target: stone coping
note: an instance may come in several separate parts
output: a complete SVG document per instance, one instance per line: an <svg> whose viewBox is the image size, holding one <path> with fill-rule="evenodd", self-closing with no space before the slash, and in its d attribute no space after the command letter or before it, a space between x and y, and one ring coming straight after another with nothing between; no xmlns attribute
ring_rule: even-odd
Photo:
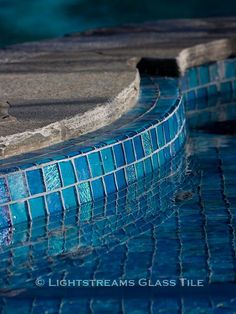
<svg viewBox="0 0 236 314"><path fill-rule="evenodd" d="M235 18L215 18L211 19L181 20L163 21L122 27L111 30L107 29L93 31L82 34L73 34L59 39L16 45L0 51L0 93L2 102L9 101L11 105L9 113L17 119L9 122L0 123L0 148L2 159L50 146L95 130L110 124L133 106L137 97L139 85L136 67L141 60L152 58L159 61L159 70L164 59L176 64L177 70L183 74L186 68L203 63L223 59L235 54L235 35L236 25ZM166 75L168 66L164 66L161 74Z"/></svg>

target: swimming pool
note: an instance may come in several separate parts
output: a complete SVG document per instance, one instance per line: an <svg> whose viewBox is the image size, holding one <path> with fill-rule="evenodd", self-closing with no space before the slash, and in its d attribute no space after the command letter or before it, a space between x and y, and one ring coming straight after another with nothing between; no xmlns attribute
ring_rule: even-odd
<svg viewBox="0 0 236 314"><path fill-rule="evenodd" d="M236 218L236 178L235 155L236 146L235 129L236 108L234 90L227 88L218 95L214 93L208 98L202 90L197 90L201 97L191 97L197 87L193 86L185 93L187 113L188 138L184 147L180 145L174 154L158 167L148 172L148 163L143 166L144 175L130 182L117 191L83 204L79 208L72 208L64 212L58 211L53 214L5 228L1 229L2 246L1 251L1 281L2 294L1 305L2 313L68 313L79 308L79 313L235 313L236 303L234 288L236 273L236 237L235 232ZM190 279L192 287L181 286L180 278ZM204 286L193 287L199 279ZM161 84L163 78L150 77ZM91 288L92 282L100 282L100 285ZM208 85L213 86L207 82L208 91L212 89ZM196 70L190 69L190 76Z"/></svg>

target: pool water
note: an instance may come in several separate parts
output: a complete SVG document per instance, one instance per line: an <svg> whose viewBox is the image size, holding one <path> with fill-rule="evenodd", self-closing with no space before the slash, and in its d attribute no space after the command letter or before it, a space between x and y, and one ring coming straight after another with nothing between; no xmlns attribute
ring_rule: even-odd
<svg viewBox="0 0 236 314"><path fill-rule="evenodd" d="M145 178L130 185L125 189L95 203L88 203L83 206L93 207L93 217L81 217L78 210L67 211L64 215L56 215L33 222L30 226L21 224L13 228L1 229L1 257L0 272L1 300L0 307L2 313L70 313L74 310L79 313L236 313L236 297L235 293L236 269L236 168L235 164L236 142L236 107L234 101L216 98L201 110L188 112L188 121L189 137L184 149L169 162ZM95 287L86 287L87 280L102 280L103 284ZM84 280L79 288L57 283ZM190 279L192 286L185 289L180 285L180 278ZM116 287L126 281L135 282L135 286ZM200 279L204 287L192 287ZM108 280L108 287L104 287L104 280ZM175 286L171 287L170 281L175 282ZM166 288L164 282L168 282Z"/></svg>

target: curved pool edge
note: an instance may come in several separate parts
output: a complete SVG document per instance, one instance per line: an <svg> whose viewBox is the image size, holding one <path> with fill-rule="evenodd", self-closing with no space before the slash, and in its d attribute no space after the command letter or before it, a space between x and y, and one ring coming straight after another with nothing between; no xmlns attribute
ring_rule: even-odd
<svg viewBox="0 0 236 314"><path fill-rule="evenodd" d="M214 95L232 94L235 99L236 81L236 59L227 59L219 61L188 68L186 67L184 74L180 79L163 77L151 78L151 83L146 82L147 86L151 85L152 92L149 96L149 106L147 106L145 97L140 107L135 106L128 114L135 114L136 120L117 130L115 136L108 136L108 140L83 148L69 150L66 155L42 160L38 164L24 162L18 167L3 169L0 178L1 204L1 227L6 227L58 212L62 212L71 208L76 208L86 203L102 198L123 188L138 179L157 169L175 155L182 147L186 138L186 130L185 123L186 117L184 105L187 111L195 110L196 98L206 99ZM141 114L137 119L137 108ZM231 50L228 55L233 55Z"/></svg>
<svg viewBox="0 0 236 314"><path fill-rule="evenodd" d="M99 104L95 107L82 113L77 113L75 116L66 118L31 130L30 129L23 132L16 133L5 136L0 136L0 160L11 157L17 154L17 155L31 152L43 148L60 143L74 137L77 137L96 130L110 124L120 117L134 106L137 100L138 94L139 93L140 79L139 72L136 70L133 81L130 82L130 85L124 88L115 96L114 96L105 103Z"/></svg>

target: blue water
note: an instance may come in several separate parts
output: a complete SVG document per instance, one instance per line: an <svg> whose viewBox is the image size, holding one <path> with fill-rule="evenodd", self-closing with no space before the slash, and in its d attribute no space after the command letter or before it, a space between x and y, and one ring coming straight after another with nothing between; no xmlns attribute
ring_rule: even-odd
<svg viewBox="0 0 236 314"><path fill-rule="evenodd" d="M71 313L73 310L80 313L200 313L236 313L236 293L235 289L236 273L236 168L235 163L236 141L236 105L229 99L216 99L203 109L188 114L189 137L184 149L167 164L154 173L142 180L129 185L126 189L97 202L84 204L89 213L94 212L92 217L80 216L80 209L71 210L63 215L52 216L27 225L18 225L15 229L1 229L1 257L0 272L1 300L0 305L1 313ZM204 287L181 287L180 278L192 280L192 286L200 279ZM91 288L92 281L89 282L90 288L85 287L89 280L102 280L102 286ZM68 281L84 280L79 286L68 286ZM124 288L116 286L121 285L121 280L133 283ZM176 283L172 288L170 281ZM104 287L106 278L108 287Z"/></svg>
<svg viewBox="0 0 236 314"><path fill-rule="evenodd" d="M125 23L134 23L160 19L177 18L190 18L201 17L224 16L232 16L236 14L236 6L235 1L230 0L226 1L214 0L198 0L190 1L186 0L178 1L170 0L162 1L148 0L150 1L136 0L98 0L19 0L0 0L0 31L1 35L0 42L0 46L21 42L61 36L67 33L82 31L95 28L116 26Z"/></svg>

